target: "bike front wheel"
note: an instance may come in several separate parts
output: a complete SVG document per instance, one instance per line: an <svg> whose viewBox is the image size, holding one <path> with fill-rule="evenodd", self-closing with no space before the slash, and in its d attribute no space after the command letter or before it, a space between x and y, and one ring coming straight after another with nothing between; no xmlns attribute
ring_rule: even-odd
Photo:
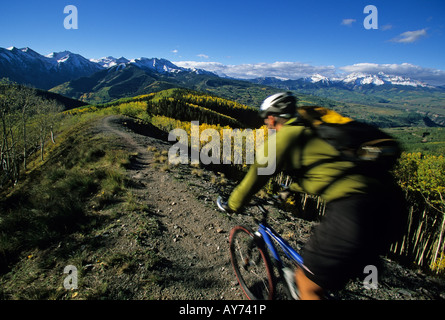
<svg viewBox="0 0 445 320"><path fill-rule="evenodd" d="M255 234L248 228L241 226L235 226L231 231L229 240L230 246L230 255L232 264L238 281L245 295L251 300L271 300L274 296L274 283L272 266L269 255L267 253L263 239Z"/></svg>

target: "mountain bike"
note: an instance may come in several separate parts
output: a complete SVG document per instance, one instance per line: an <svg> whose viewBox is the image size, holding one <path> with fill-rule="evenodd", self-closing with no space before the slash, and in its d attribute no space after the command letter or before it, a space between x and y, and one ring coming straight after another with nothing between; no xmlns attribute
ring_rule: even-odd
<svg viewBox="0 0 445 320"><path fill-rule="evenodd" d="M269 212L259 201L256 204L263 217L259 220L254 217L255 224L258 226L256 231L249 227L242 225L238 225L232 228L229 239L230 249L230 259L238 281L245 295L251 300L298 299L298 292L295 281L294 274L295 267L302 268L309 272L311 272L304 264L302 258L299 253L270 226L267 221ZM218 209L225 211L223 198L220 195L217 200ZM281 257L280 251L284 253L287 258L286 261ZM278 203L277 199L272 201Z"/></svg>

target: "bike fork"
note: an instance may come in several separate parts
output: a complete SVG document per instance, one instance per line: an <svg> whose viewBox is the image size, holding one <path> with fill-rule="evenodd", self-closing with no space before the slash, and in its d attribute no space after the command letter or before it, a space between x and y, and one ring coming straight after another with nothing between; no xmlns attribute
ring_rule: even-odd
<svg viewBox="0 0 445 320"><path fill-rule="evenodd" d="M291 295L295 300L299 300L298 287L297 289L295 278L295 274L294 270L288 267L283 267L282 270L283 275L289 289Z"/></svg>
<svg viewBox="0 0 445 320"><path fill-rule="evenodd" d="M281 271L281 277L284 278L290 293L293 299L299 300L298 290L296 284L294 269L284 266L283 262L280 259L275 249L269 236L266 232L256 231L255 234L257 237L262 238L268 248L274 259L274 263L277 268Z"/></svg>

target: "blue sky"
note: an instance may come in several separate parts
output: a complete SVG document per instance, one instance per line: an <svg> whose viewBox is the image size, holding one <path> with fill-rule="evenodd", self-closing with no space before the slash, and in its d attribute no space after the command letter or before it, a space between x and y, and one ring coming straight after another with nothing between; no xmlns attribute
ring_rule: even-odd
<svg viewBox="0 0 445 320"><path fill-rule="evenodd" d="M29 47L42 54L67 50L80 54L90 59L108 56L132 58L147 57L165 58L183 65L204 67L229 73L255 68L260 73L276 75L270 70L283 71L283 78L292 73L318 72L327 75L340 72L371 70L392 70L396 73L415 73L424 77L432 76L445 82L445 0L408 1L368 0L307 1L291 0L226 0L222 1L182 0L154 1L51 0L27 1L11 1L1 6L0 15L0 47ZM63 23L66 16L63 12L65 5L75 5L78 11L78 29L65 30ZM368 15L362 11L370 4L377 8L378 29L365 29L363 22Z"/></svg>

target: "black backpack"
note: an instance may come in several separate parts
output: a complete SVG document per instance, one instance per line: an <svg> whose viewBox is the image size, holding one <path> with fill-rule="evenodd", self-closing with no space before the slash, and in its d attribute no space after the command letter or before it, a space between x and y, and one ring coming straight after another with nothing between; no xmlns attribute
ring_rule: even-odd
<svg viewBox="0 0 445 320"><path fill-rule="evenodd" d="M340 155L338 160L346 160L356 163L356 167L370 173L386 172L391 170L396 163L401 153L400 145L393 137L374 126L343 116L332 110L323 107L315 106L305 106L297 108L299 118L299 122L312 129L316 135L333 146L339 151Z"/></svg>

